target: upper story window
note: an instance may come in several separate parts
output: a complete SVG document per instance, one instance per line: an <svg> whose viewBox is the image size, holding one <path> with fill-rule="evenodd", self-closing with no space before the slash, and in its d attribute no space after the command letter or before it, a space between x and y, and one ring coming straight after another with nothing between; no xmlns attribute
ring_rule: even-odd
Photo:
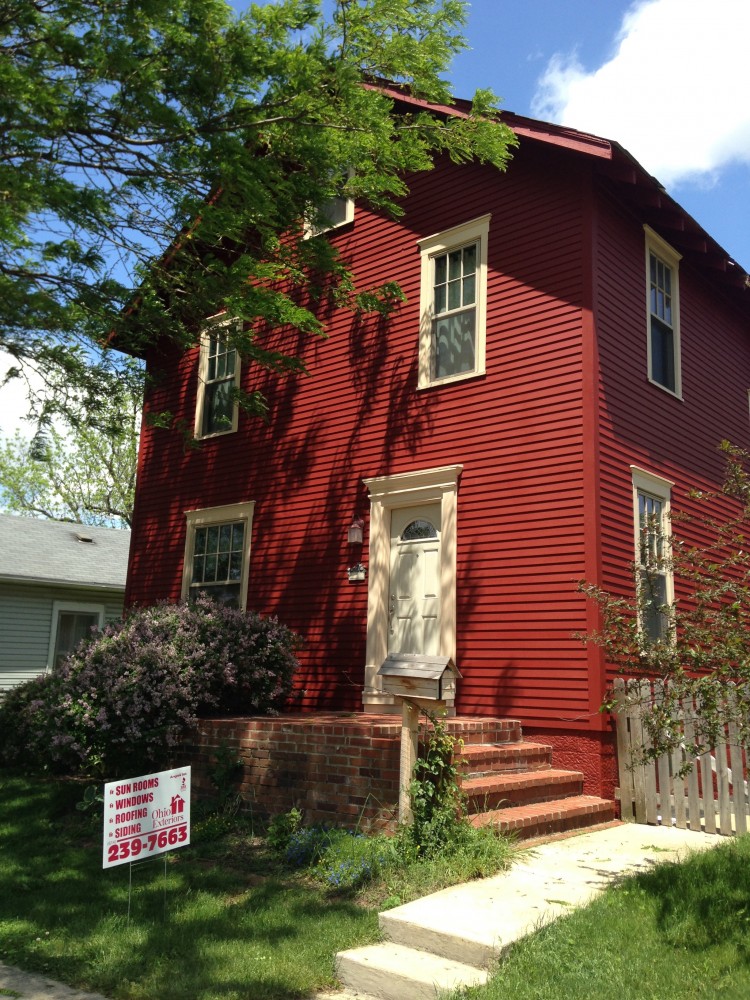
<svg viewBox="0 0 750 1000"><path fill-rule="evenodd" d="M339 228L354 221L354 200L341 194L331 198L320 206L315 214L316 223L310 219L306 220L304 235L308 238ZM347 179L347 174L343 173L340 179L340 184L334 185L343 189ZM330 178L335 179L333 173Z"/></svg>
<svg viewBox="0 0 750 1000"><path fill-rule="evenodd" d="M252 524L255 502L249 502L187 512L187 532L183 576L182 597L187 598L204 592L220 604L241 608L246 606Z"/></svg>
<svg viewBox="0 0 750 1000"><path fill-rule="evenodd" d="M681 396L681 374L678 271L680 256L654 232L648 227L644 227L646 232L646 254L648 301L648 373L650 381L676 395Z"/></svg>
<svg viewBox="0 0 750 1000"><path fill-rule="evenodd" d="M240 365L236 350L231 345L227 336L230 326L237 320L225 319L210 325L201 336L195 432L197 439L237 431L238 411L235 389L239 384Z"/></svg>
<svg viewBox="0 0 750 1000"><path fill-rule="evenodd" d="M421 311L418 384L420 388L483 374L485 369L486 296L487 292L487 247L490 216L485 215L453 229L418 241L421 255Z"/></svg>
<svg viewBox="0 0 750 1000"><path fill-rule="evenodd" d="M674 600L674 586L671 553L671 521L670 514L671 482L631 466L633 485L636 581L638 590L640 631L646 643L671 641L671 610Z"/></svg>

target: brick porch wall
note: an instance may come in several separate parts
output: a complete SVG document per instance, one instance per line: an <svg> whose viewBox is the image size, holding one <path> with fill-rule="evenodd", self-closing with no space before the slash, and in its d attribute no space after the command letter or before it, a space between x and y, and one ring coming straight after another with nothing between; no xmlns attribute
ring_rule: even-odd
<svg viewBox="0 0 750 1000"><path fill-rule="evenodd" d="M237 787L249 811L263 819L298 808L303 812L306 823L325 823L364 829L391 829L397 823L401 727L400 716L334 713L250 718L219 718L202 720L184 748L193 768L192 781L195 794L200 798L216 794L209 775L218 751L224 746L238 753L243 766ZM445 720L449 732L468 743L498 743L520 737L520 724L509 720L463 718Z"/></svg>

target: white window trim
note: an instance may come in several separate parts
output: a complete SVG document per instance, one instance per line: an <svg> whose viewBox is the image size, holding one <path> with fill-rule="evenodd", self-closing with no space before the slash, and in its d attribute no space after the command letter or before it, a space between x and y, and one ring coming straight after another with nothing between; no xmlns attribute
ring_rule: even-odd
<svg viewBox="0 0 750 1000"><path fill-rule="evenodd" d="M651 228L644 224L645 244L646 294L647 340L647 374L649 382L666 393L682 400L681 352L679 284L679 262L683 257ZM672 269L672 326L674 341L675 386L674 391L652 378L652 346L651 323L650 282L650 258L651 252Z"/></svg>
<svg viewBox="0 0 750 1000"><path fill-rule="evenodd" d="M52 610L52 617L47 662L47 670L51 670L54 664L54 658L57 640L60 612L67 612L93 614L98 616L98 628L102 628L104 624L105 608L103 604L67 601L53 601Z"/></svg>
<svg viewBox="0 0 750 1000"><path fill-rule="evenodd" d="M189 598L192 576L193 552L196 528L207 526L214 524L245 521L243 557L239 604L240 608L246 608L251 548L252 527L254 515L255 500L239 503L209 508L191 510L186 512L186 534L181 593L182 600Z"/></svg>
<svg viewBox="0 0 750 1000"><path fill-rule="evenodd" d="M458 483L463 465L453 465L386 476L363 479L370 495L369 556L369 576L364 704L376 710L378 705L394 703L392 696L384 693L378 671L387 655L388 643L388 605L391 541L391 514L394 509L437 502L441 505L440 544L440 626L439 655L456 658L457 501Z"/></svg>
<svg viewBox="0 0 750 1000"><path fill-rule="evenodd" d="M225 314L219 314L208 320L201 333L198 373L198 387L195 418L194 437L199 440L206 440L236 432L238 427L238 416L239 410L236 400L233 406L232 421L231 425L225 429L208 434L202 434L205 400L205 393L208 363L208 354L211 335L237 324L238 320ZM241 362L238 354L236 354L234 378L235 387L239 389L241 372Z"/></svg>
<svg viewBox="0 0 750 1000"><path fill-rule="evenodd" d="M446 231L426 237L417 241L421 257L419 358L418 369L418 388L421 389L485 375L487 292L487 256L488 236L491 214L486 214ZM475 241L479 243L476 282L476 323L475 366L473 370L439 378L432 378L433 351L432 334L434 314L434 302L433 257L454 248Z"/></svg>
<svg viewBox="0 0 750 1000"><path fill-rule="evenodd" d="M664 521L664 537L667 550L671 554L672 540L671 491L675 484L671 481L631 464L633 516L634 562L636 568L640 567L640 534L639 492L646 493L662 501ZM665 587L666 605L674 605L674 573L670 562L665 572Z"/></svg>
<svg viewBox="0 0 750 1000"><path fill-rule="evenodd" d="M335 231L353 222L355 211L355 203L353 198L345 198L341 195L341 200L345 202L345 218L339 222L328 225L315 226L310 222L305 219L303 235L303 239L310 239L323 234Z"/></svg>

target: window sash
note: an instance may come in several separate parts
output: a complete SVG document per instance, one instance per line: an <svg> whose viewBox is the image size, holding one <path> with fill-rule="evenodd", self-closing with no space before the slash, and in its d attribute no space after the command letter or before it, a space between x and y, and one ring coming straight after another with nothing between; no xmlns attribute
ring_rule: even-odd
<svg viewBox="0 0 750 1000"><path fill-rule="evenodd" d="M450 249L433 257L433 313L432 334L433 354L432 365L434 378L438 379L476 370L476 353L477 275L479 252L478 240L468 244Z"/></svg>
<svg viewBox="0 0 750 1000"><path fill-rule="evenodd" d="M669 597L669 539L666 527L666 505L665 500L640 489L637 491L638 509L637 537L638 545L638 570L637 574L640 622L641 633L648 642L668 642L670 624L668 611Z"/></svg>
<svg viewBox="0 0 750 1000"><path fill-rule="evenodd" d="M96 612L65 610L59 610L57 616L55 645L53 657L53 665L57 666L62 662L72 653L82 640L90 635L92 628L98 628L100 623L100 615Z"/></svg>

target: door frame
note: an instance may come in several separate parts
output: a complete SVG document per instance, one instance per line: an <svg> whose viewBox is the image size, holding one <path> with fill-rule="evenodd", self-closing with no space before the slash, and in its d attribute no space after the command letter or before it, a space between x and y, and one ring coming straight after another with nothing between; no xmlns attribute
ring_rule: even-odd
<svg viewBox="0 0 750 1000"><path fill-rule="evenodd" d="M439 502L441 515L439 655L451 657L456 662L456 570L458 481L463 468L460 464L397 474L363 479L370 496L369 569L366 657L363 702L365 711L382 712L395 703L393 697L383 691L378 671L387 656L388 602L390 575L391 541L391 513L394 509Z"/></svg>

